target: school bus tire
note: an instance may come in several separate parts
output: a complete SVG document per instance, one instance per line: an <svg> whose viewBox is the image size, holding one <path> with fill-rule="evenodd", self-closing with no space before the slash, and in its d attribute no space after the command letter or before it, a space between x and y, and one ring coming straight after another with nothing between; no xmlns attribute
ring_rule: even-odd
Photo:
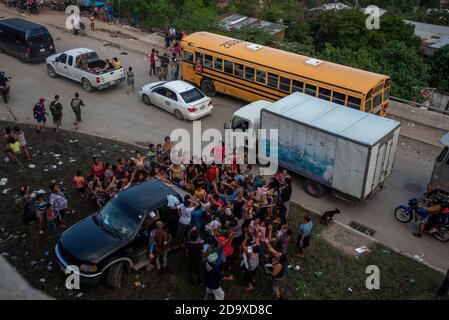
<svg viewBox="0 0 449 320"><path fill-rule="evenodd" d="M216 90L213 81L209 79L206 78L202 80L200 86L203 93L209 97L215 97L216 95Z"/></svg>

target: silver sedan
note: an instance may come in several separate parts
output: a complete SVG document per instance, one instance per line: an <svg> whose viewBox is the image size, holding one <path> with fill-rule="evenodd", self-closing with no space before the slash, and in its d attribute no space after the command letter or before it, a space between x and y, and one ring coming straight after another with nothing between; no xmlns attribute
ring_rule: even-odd
<svg viewBox="0 0 449 320"><path fill-rule="evenodd" d="M205 95L198 89L192 85L183 81L177 80L167 82L165 81L153 82L142 87L139 92L139 96L144 103L148 105L154 105L163 109L175 115L178 120L196 120L205 116L212 112L213 108L211 99Z"/></svg>

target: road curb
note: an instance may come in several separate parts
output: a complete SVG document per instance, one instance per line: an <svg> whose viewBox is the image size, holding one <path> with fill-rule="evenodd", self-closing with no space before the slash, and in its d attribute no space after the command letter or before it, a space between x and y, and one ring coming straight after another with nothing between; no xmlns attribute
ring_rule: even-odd
<svg viewBox="0 0 449 320"><path fill-rule="evenodd" d="M87 32L85 36L79 36L81 37L85 37L94 39L98 41L105 42L109 43L120 48L123 48L129 51L139 54L147 55L148 53L146 51L130 47L131 46L121 44L117 42L109 40L96 36L93 35ZM32 16L27 16L25 17L21 14L17 12L8 10L7 11L8 14L23 18L32 21L36 23L43 24L42 22L35 19L34 20ZM50 22L45 22L45 25L50 26L59 30L65 31L69 30L59 25L54 24ZM150 46L151 44L137 39L134 41L138 41L146 44ZM156 46L158 45L154 45L152 46Z"/></svg>
<svg viewBox="0 0 449 320"><path fill-rule="evenodd" d="M375 242L384 246L388 248L397 253L407 257L424 265L444 275L446 274L446 271L435 266L425 261L421 261L415 258L414 255L396 248L387 245L379 240L369 236L359 231L354 229L347 225L339 221L333 220L333 222L352 233L356 234L371 241ZM295 201L291 201L291 206L308 211L321 218L322 214L306 206L301 205Z"/></svg>

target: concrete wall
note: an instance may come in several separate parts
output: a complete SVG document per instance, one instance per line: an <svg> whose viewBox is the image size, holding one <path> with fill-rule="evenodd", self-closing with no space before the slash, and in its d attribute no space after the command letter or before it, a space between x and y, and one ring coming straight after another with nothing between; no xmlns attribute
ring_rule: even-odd
<svg viewBox="0 0 449 320"><path fill-rule="evenodd" d="M389 106L387 110L387 114L399 117L417 123L434 128L440 129L449 132L449 116L436 112L415 107L394 101L390 101Z"/></svg>

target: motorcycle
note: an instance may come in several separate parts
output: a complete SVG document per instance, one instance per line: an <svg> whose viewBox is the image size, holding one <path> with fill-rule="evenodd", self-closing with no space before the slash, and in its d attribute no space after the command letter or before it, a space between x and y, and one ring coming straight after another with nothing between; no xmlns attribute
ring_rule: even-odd
<svg viewBox="0 0 449 320"><path fill-rule="evenodd" d="M397 220L403 223L408 223L413 220L417 223L420 222L426 221L429 215L426 209L420 206L422 202L415 198L408 201L408 205L400 205L399 207L395 208L394 213ZM449 225L439 224L435 224L434 227L436 231L432 233L433 237L438 240L442 242L449 242Z"/></svg>

